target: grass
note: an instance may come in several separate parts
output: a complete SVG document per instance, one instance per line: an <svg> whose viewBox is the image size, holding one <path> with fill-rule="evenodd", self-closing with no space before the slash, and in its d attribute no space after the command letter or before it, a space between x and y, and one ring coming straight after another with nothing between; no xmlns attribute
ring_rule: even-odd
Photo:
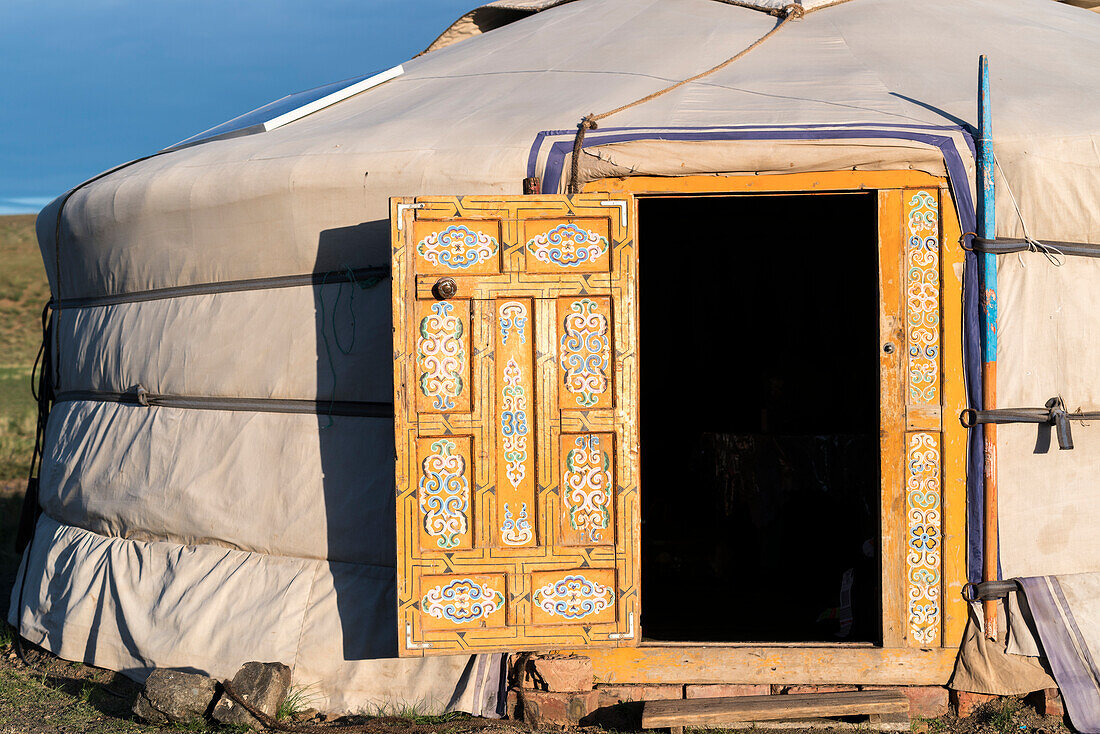
<svg viewBox="0 0 1100 734"><path fill-rule="evenodd" d="M87 734L100 734L143 733L151 730L130 721L114 717L100 710L109 695L98 686L82 684L75 695L60 689L47 675L35 675L28 671L0 668L0 731L33 731L40 727L48 727L61 731L77 731Z"/></svg>
<svg viewBox="0 0 1100 734"><path fill-rule="evenodd" d="M0 480L26 477L33 446L37 408L30 393L30 372L41 341L40 311L49 297L49 289L36 240L33 215L0 216L0 305Z"/></svg>
<svg viewBox="0 0 1100 734"><path fill-rule="evenodd" d="M275 715L276 720L282 721L294 718L308 710L319 697L313 685L303 687L291 686L285 699L279 706Z"/></svg>

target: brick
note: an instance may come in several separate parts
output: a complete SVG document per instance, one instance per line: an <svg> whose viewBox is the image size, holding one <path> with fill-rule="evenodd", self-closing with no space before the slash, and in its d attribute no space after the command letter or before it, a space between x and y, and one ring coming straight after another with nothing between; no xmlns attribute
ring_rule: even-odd
<svg viewBox="0 0 1100 734"><path fill-rule="evenodd" d="M547 726L577 726L595 712L599 703L599 693L595 690L580 692L553 692L524 689L520 692L524 721L530 726L536 727Z"/></svg>
<svg viewBox="0 0 1100 734"><path fill-rule="evenodd" d="M746 696L767 695L771 694L771 686L766 684L703 684L698 685L687 685L685 689L685 698L691 699L702 698L734 697Z"/></svg>
<svg viewBox="0 0 1100 734"><path fill-rule="evenodd" d="M1064 718L1065 714L1064 702L1058 688L1049 688L1044 690L1033 692L1027 696L1026 701L1034 707L1039 714L1046 716L1052 716L1058 718Z"/></svg>
<svg viewBox="0 0 1100 734"><path fill-rule="evenodd" d="M857 686L835 685L792 685L788 686L784 686L781 692L785 694L803 694L826 693L848 692L857 690Z"/></svg>
<svg viewBox="0 0 1100 734"><path fill-rule="evenodd" d="M952 690L950 694L951 707L960 718L965 718L970 716L974 711L978 707L985 703L997 700L1000 696Z"/></svg>
<svg viewBox="0 0 1100 734"><path fill-rule="evenodd" d="M910 704L910 717L937 718L946 715L949 711L949 698L948 691L945 687L933 686L909 686L899 688L908 697Z"/></svg>
<svg viewBox="0 0 1100 734"><path fill-rule="evenodd" d="M636 701L679 699L683 698L683 687L679 685L609 685L597 687L600 707L614 706L620 703Z"/></svg>
<svg viewBox="0 0 1100 734"><path fill-rule="evenodd" d="M946 715L950 709L948 688L937 686L862 686L860 690L898 690L904 693L909 700L910 708L910 716L916 718L936 718Z"/></svg>
<svg viewBox="0 0 1100 734"><path fill-rule="evenodd" d="M589 691L594 688L594 674L591 659L584 656L552 655L554 656L534 656L527 661L523 679L523 687L547 692L568 692Z"/></svg>

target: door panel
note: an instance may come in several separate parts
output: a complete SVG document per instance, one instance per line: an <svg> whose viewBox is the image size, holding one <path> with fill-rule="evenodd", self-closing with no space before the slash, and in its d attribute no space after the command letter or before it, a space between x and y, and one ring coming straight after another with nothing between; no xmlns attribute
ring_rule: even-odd
<svg viewBox="0 0 1100 734"><path fill-rule="evenodd" d="M635 205L631 196L445 197L394 198L391 202L394 343L399 635L402 656L478 651L634 645L639 635L637 368Z"/></svg>

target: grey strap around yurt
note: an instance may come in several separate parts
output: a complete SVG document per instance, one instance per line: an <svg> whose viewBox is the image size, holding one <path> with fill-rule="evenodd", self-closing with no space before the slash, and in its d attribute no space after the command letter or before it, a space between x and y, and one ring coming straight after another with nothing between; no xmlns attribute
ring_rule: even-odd
<svg viewBox="0 0 1100 734"><path fill-rule="evenodd" d="M1071 413L1066 410L1063 400L1058 396L1047 401L1044 408L1009 408L989 410L980 410L969 408L962 411L960 418L963 426L969 429L981 424L1030 423L1054 427L1060 450L1074 449L1070 423L1075 420L1079 421L1100 420L1100 411L1092 412L1078 411Z"/></svg>
<svg viewBox="0 0 1100 734"><path fill-rule="evenodd" d="M160 407L199 410L213 410L294 414L313 414L331 416L393 418L393 402L348 401L317 399L244 398L166 395L149 393L144 387L139 385L126 392L116 392L81 390L64 391L57 394L54 403L82 401L106 402L145 407Z"/></svg>
<svg viewBox="0 0 1100 734"><path fill-rule="evenodd" d="M389 275L389 266L374 266L355 268L345 266L342 270L272 277L187 285L103 295L61 299L53 304L55 309L79 309L202 295L308 286L320 286L352 283L364 289L375 286Z"/></svg>
<svg viewBox="0 0 1100 734"><path fill-rule="evenodd" d="M1037 252L1049 255L1058 255L1100 258L1100 244L1053 241L1038 241L1031 239L1003 238L987 239L974 236L971 241L971 249L976 252L994 254L1009 254L1027 251Z"/></svg>

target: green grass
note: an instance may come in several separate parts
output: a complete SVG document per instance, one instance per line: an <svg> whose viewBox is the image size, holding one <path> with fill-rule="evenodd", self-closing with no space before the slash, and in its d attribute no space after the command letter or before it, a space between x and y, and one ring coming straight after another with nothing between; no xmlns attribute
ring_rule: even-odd
<svg viewBox="0 0 1100 734"><path fill-rule="evenodd" d="M275 718L280 721L291 719L311 708L319 697L314 685L302 687L291 686L285 699L279 706L276 712Z"/></svg>
<svg viewBox="0 0 1100 734"><path fill-rule="evenodd" d="M0 480L26 477L33 445L37 410L30 392L30 372L41 341L40 311L49 297L49 290L35 236L33 215L0 216L0 304Z"/></svg>
<svg viewBox="0 0 1100 734"><path fill-rule="evenodd" d="M109 695L97 686L84 685L75 696L54 685L48 677L35 675L25 671L2 669L0 673L0 731L40 730L47 727L62 731L78 731L87 734L113 734L147 732L151 730L133 722L111 716L100 710Z"/></svg>

